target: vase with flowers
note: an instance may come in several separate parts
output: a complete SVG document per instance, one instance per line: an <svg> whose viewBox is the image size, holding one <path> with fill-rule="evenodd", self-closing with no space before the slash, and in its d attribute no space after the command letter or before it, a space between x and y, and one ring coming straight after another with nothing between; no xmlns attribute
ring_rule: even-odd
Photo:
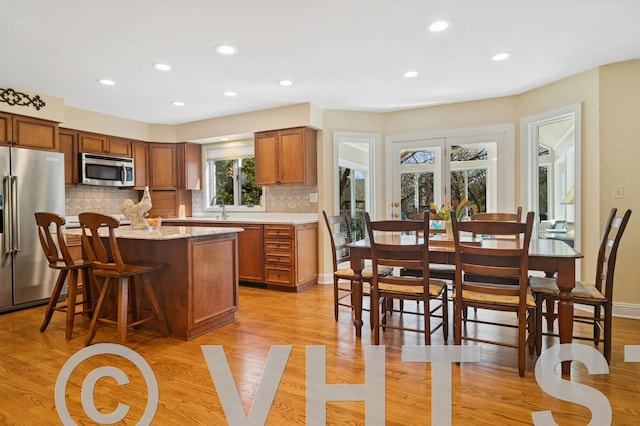
<svg viewBox="0 0 640 426"><path fill-rule="evenodd" d="M453 234L451 220L451 215L454 214L458 222L462 220L468 215L468 203L467 199L463 199L460 201L454 199L452 203L449 199L439 208L434 203L430 203L430 209L432 213L437 213L445 222L445 226L447 238L453 240Z"/></svg>

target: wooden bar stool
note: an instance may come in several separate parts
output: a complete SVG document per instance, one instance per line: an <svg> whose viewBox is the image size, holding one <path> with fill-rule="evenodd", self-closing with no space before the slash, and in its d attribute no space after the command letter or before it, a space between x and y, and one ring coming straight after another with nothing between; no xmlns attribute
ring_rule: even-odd
<svg viewBox="0 0 640 426"><path fill-rule="evenodd" d="M51 320L54 311L66 312L66 340L71 339L75 314L87 313L91 311L90 304L91 299L90 294L89 275L90 263L83 259L72 259L62 233L62 226L66 223L64 218L58 214L47 212L36 212L35 217L38 228L39 238L50 268L60 271L52 294L46 309L44 319L40 329L41 333L45 331ZM81 302L77 302L78 282L78 275L80 271L84 274L83 297ZM66 280L68 290L67 303L61 307L57 305ZM83 305L83 311L76 312L76 305ZM55 228L55 238L52 232L52 224Z"/></svg>
<svg viewBox="0 0 640 426"><path fill-rule="evenodd" d="M92 272L96 277L104 280L101 286L100 293L89 329L86 345L90 344L96 334L98 321L115 324L119 343L124 344L126 340L126 329L157 319L161 331L167 336L169 335L164 315L161 309L147 274L162 268L162 265L148 265L126 264L122 259L114 231L120 225L114 217L95 213L81 213L78 218L82 228L82 240L83 246L92 265ZM115 320L100 317L108 296L112 289L116 290L117 298L116 315ZM135 289L138 285L142 287L142 292L150 304L151 312L146 312L146 317L139 317L140 311L136 298ZM98 230L104 227L108 228L109 251L105 248ZM131 321L129 321L129 305L131 305Z"/></svg>

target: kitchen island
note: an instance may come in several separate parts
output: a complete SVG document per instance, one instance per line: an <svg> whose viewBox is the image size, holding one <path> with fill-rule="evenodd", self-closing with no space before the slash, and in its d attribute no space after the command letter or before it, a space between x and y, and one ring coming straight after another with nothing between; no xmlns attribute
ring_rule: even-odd
<svg viewBox="0 0 640 426"><path fill-rule="evenodd" d="M238 309L238 234L243 228L226 227L161 226L158 230L133 230L127 225L115 229L121 253L126 263L141 263L150 262L163 264L164 268L149 275L160 304L166 317L168 327L171 336L186 340L196 337L235 320L235 313ZM81 229L71 229L66 231L67 235L81 235Z"/></svg>
<svg viewBox="0 0 640 426"><path fill-rule="evenodd" d="M214 217L163 218L163 224L212 227L238 227L244 230L238 237L239 263L239 278L241 282L263 285L270 289L301 292L317 284L318 272L318 215L306 213L269 213L241 214L235 212L225 220Z"/></svg>

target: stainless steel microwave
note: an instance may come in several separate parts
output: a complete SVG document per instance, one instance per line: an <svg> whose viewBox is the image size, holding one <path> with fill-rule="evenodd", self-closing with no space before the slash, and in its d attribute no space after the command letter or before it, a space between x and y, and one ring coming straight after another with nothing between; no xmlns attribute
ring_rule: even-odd
<svg viewBox="0 0 640 426"><path fill-rule="evenodd" d="M81 183L88 185L108 186L125 187L134 185L134 163L132 158L106 156L102 155L86 153L80 154L80 167Z"/></svg>

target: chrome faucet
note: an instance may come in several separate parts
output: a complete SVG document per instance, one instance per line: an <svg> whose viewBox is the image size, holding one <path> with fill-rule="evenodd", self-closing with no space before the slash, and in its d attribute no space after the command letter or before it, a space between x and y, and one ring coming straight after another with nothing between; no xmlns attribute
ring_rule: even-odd
<svg viewBox="0 0 640 426"><path fill-rule="evenodd" d="M222 214L221 218L224 220L226 220L228 216L226 210L226 208L224 202L220 203L222 204L218 204L219 208L220 206L222 210ZM213 206L215 203L220 197L219 195L215 195L210 201L210 206Z"/></svg>

